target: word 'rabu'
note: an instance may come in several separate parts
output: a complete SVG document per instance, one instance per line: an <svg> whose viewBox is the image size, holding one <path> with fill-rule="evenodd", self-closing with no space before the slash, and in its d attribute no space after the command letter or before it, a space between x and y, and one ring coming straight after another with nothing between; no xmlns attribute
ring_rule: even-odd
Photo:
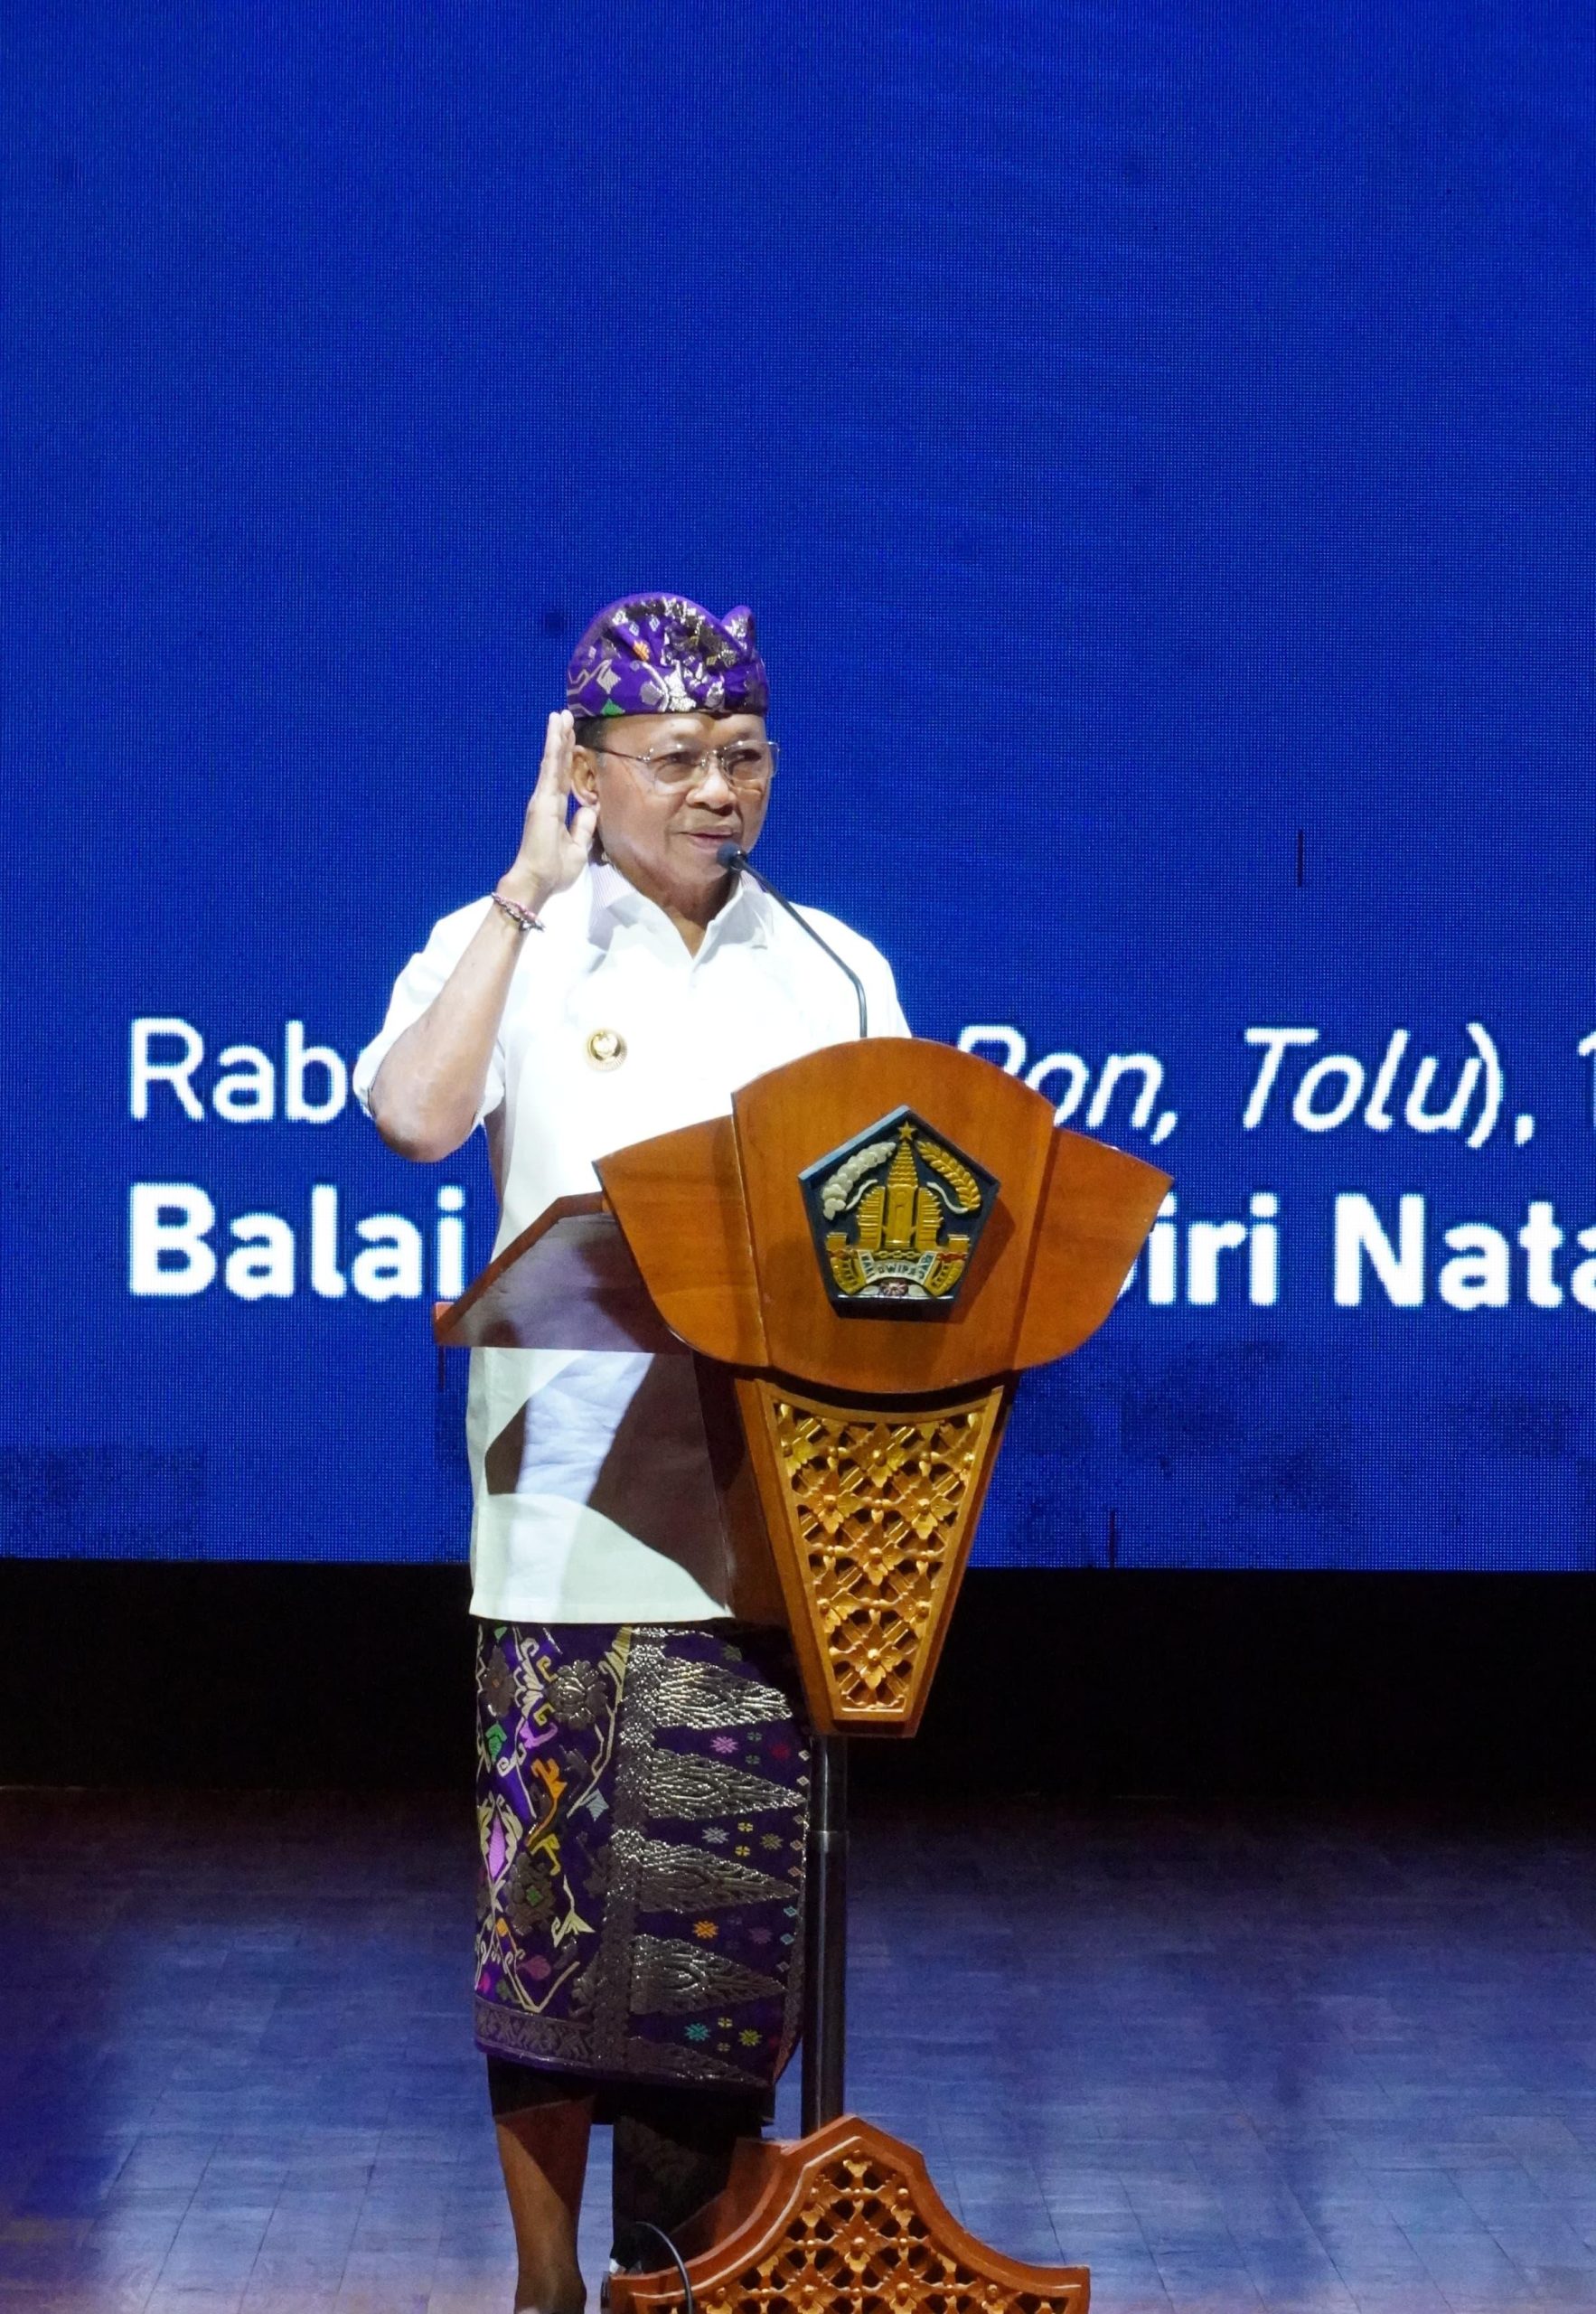
<svg viewBox="0 0 1596 2314"><path fill-rule="evenodd" d="M286 1121L324 1125L340 1115L349 1099L349 1073L343 1057L330 1046L306 1043L304 1021L290 1019L285 1025L280 1067L262 1047L241 1043L225 1046L216 1057L210 1083L195 1085L206 1063L206 1043L199 1029L179 1017L141 1016L131 1022L129 1055L129 1111L140 1123L164 1113L203 1123L209 1112L230 1124L275 1121L279 1113Z"/></svg>

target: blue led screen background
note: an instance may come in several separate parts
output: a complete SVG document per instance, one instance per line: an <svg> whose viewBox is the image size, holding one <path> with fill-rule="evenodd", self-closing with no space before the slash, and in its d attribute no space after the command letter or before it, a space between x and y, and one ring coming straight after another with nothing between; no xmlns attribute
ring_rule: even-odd
<svg viewBox="0 0 1596 2314"><path fill-rule="evenodd" d="M343 1089L407 954L506 865L572 636L597 604L642 585L757 607L784 766L762 860L797 895L851 920L892 956L913 1023L1029 1075L1070 1122L1165 1164L1178 1201L1101 1339L1025 1389L979 1547L990 1563L1565 1568L1596 1562L1596 1088L1591 720L1593 22L1583 6L868 5L821 14L771 5L130 11L101 3L13 13L5 36L6 1058L4 1545L14 1555L427 1559L464 1554L463 1372L438 1373L425 1324L460 1203L467 1268L486 1256L493 1218L480 1146L431 1171L390 1158ZM249 1293L263 1215L292 1233L291 1293Z"/></svg>

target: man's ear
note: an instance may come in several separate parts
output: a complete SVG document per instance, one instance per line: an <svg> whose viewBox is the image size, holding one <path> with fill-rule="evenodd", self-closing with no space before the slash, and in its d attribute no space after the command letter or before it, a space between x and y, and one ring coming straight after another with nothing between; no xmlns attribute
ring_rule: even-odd
<svg viewBox="0 0 1596 2314"><path fill-rule="evenodd" d="M572 753L572 789L581 804L595 804L597 799L597 771L593 751L578 746Z"/></svg>

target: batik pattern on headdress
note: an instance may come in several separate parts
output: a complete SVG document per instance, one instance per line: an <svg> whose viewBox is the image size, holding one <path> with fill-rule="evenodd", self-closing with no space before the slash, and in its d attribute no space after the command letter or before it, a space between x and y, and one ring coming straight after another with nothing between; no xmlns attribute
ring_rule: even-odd
<svg viewBox="0 0 1596 2314"><path fill-rule="evenodd" d="M768 677L756 642L753 613L740 606L720 618L680 595L649 594L624 598L597 614L577 645L568 671L567 706L577 719L633 714L702 713L716 716L766 712L769 697Z"/></svg>

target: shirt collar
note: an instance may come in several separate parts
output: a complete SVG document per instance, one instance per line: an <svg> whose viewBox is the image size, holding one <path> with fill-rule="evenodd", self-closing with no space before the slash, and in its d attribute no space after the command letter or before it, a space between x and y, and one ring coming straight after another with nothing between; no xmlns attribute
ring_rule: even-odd
<svg viewBox="0 0 1596 2314"><path fill-rule="evenodd" d="M739 877L729 898L711 922L696 957L690 957L678 932L662 908L631 884L614 865L605 861L586 870L589 884L589 939L593 945L607 949L615 926L636 927L690 962L699 962L730 941L755 946L769 945L769 922L763 894L748 877Z"/></svg>

